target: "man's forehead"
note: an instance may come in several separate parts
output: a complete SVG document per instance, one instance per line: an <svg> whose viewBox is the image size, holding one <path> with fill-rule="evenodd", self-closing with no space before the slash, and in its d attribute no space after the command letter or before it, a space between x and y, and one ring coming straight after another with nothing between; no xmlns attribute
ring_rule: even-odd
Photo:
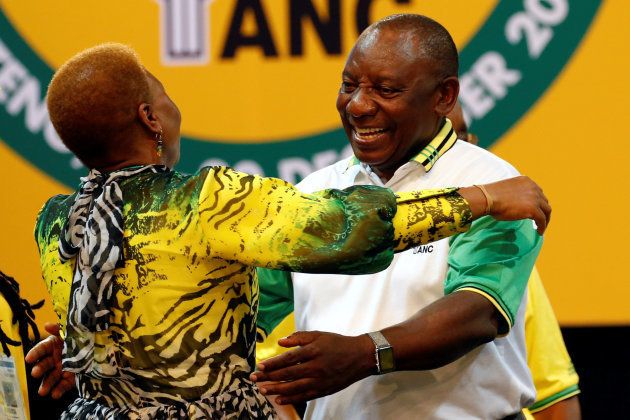
<svg viewBox="0 0 630 420"><path fill-rule="evenodd" d="M387 27L381 28L368 29L358 40L351 54L356 53L367 55L390 56L393 58L403 58L409 61L413 61L422 58L423 54L421 34L417 31L409 28Z"/></svg>

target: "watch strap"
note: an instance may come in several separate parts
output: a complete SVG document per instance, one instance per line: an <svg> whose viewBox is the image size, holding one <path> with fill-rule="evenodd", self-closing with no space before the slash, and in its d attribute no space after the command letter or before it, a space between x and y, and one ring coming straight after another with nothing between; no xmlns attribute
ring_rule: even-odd
<svg viewBox="0 0 630 420"><path fill-rule="evenodd" d="M394 371L395 370L395 366L392 346L380 331L367 333L375 345L375 354L377 374L382 374Z"/></svg>

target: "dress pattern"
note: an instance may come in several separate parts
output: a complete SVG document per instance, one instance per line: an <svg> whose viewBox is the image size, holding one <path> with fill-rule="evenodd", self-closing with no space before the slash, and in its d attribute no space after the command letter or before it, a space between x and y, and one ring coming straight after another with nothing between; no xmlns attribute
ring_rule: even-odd
<svg viewBox="0 0 630 420"><path fill-rule="evenodd" d="M94 332L93 363L90 372L76 374L80 397L65 414L70 418L168 418L175 412L191 417L232 418L260 418L273 416L273 411L248 377L255 364L256 317L258 306L258 286L254 266L321 273L332 272L354 273L380 271L390 263L396 244L413 241L414 234L423 241L442 238L467 229L470 224L470 213L467 203L452 188L418 195L397 197L389 190L371 187L356 187L346 190L330 190L311 195L303 194L284 181L247 175L224 167L208 167L191 176L172 171L157 173L143 172L118 182L123 196L123 263L114 273L114 295L108 329ZM43 274L64 334L76 258L62 263L59 257L59 237L77 193L53 197L44 206L38 217L35 231ZM396 221L397 202L407 200L415 206L427 206L422 216Z"/></svg>

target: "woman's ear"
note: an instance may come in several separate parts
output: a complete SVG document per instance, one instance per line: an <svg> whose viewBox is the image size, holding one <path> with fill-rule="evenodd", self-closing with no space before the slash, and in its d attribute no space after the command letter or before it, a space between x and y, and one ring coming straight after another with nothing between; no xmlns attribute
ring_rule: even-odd
<svg viewBox="0 0 630 420"><path fill-rule="evenodd" d="M138 113L138 117L141 122L151 133L155 134L160 133L162 129L161 125L158 120L157 117L153 111L152 105L148 103L143 103L139 105L137 113Z"/></svg>
<svg viewBox="0 0 630 420"><path fill-rule="evenodd" d="M451 76L442 81L438 89L437 101L435 107L435 112L439 115L443 117L450 113L457 101L459 90L459 82L457 78L453 76Z"/></svg>

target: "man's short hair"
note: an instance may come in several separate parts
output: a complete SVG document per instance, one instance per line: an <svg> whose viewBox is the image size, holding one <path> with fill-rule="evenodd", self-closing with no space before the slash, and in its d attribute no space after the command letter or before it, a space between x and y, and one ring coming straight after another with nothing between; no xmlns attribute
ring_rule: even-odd
<svg viewBox="0 0 630 420"><path fill-rule="evenodd" d="M84 50L73 57L61 66L54 75L49 86L47 104L52 123L64 144L87 166L94 160L104 156L115 147L115 136L130 127L135 120L138 106L151 99L146 71L135 51L131 48L122 44L108 43Z"/></svg>
<svg viewBox="0 0 630 420"><path fill-rule="evenodd" d="M409 31L415 34L419 42L418 46L422 55L437 63L441 73L440 77L458 76L458 70L459 64L457 48L449 32L440 23L426 16L414 14L396 14L384 18L370 26L364 33L372 30L385 29L402 30Z"/></svg>

